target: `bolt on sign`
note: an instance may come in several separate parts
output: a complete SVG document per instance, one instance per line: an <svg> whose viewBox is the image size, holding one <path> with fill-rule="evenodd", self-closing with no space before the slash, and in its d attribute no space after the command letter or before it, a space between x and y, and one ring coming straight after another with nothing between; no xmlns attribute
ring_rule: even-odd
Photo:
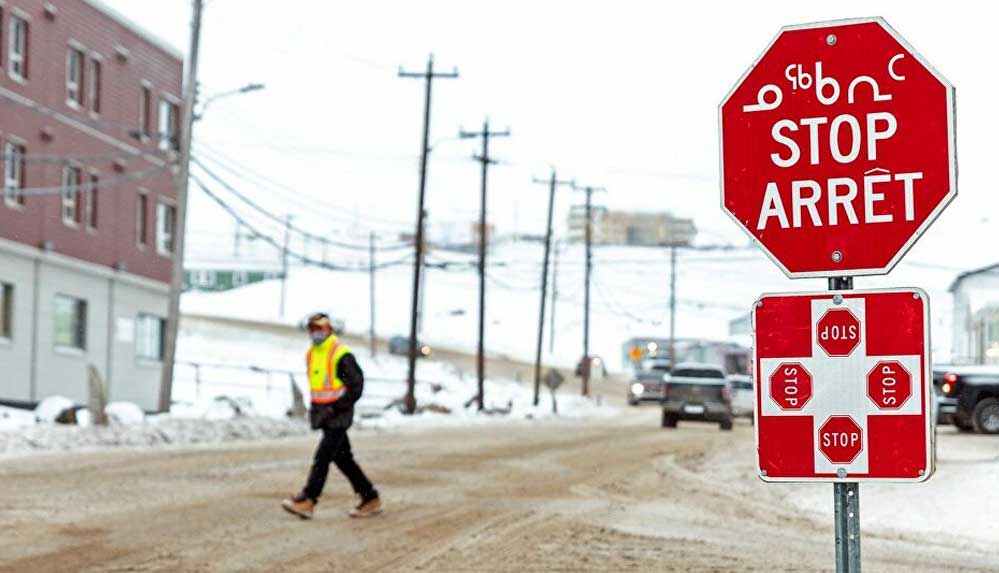
<svg viewBox="0 0 999 573"><path fill-rule="evenodd" d="M881 18L874 18L785 27L720 104L722 206L789 277L821 277L887 274L957 194L954 88Z"/></svg>
<svg viewBox="0 0 999 573"><path fill-rule="evenodd" d="M879 481L925 481L934 470L932 450L928 296L921 289L903 289L764 295L758 300L752 317L756 333L755 364L758 379L756 436L759 474L764 481Z"/></svg>

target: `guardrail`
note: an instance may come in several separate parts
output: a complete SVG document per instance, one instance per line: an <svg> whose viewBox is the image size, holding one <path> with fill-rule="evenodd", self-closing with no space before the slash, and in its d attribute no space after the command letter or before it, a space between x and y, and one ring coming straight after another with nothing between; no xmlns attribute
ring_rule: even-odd
<svg viewBox="0 0 999 573"><path fill-rule="evenodd" d="M296 384L307 393L307 385L299 385L299 380L304 378L304 373L299 371L275 368L267 368L251 364L247 365L186 361L179 360L174 363L180 368L175 368L175 383L186 383L195 385L195 397L200 399L205 387L217 387L264 391L268 396L277 391L284 393L290 393L290 384ZM403 397L406 380L402 379L365 376L365 396L371 396L392 399ZM398 384L398 392L389 393L380 387L385 384ZM237 377L247 378L247 375L258 382L250 382L243 380L233 380ZM417 381L417 384L431 384L425 381ZM182 369L188 369L186 376ZM366 383L379 383L370 386Z"/></svg>

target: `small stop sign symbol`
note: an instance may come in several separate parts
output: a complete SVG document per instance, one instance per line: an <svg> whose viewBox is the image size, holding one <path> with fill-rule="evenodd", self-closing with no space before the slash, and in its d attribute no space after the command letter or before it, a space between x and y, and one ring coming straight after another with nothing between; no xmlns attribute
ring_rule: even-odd
<svg viewBox="0 0 999 573"><path fill-rule="evenodd" d="M881 409L898 409L908 400L912 393L912 378L909 372L897 361L882 361L877 363L867 376L868 397Z"/></svg>
<svg viewBox="0 0 999 573"><path fill-rule="evenodd" d="M849 416L831 416L822 426L819 430L819 449L828 460L835 464L847 464L852 462L859 454L863 447L862 430L858 424Z"/></svg>
<svg viewBox="0 0 999 573"><path fill-rule="evenodd" d="M860 322L849 309L830 309L817 321L816 335L819 346L830 356L839 357L849 356L859 344L861 335L861 327Z"/></svg>
<svg viewBox="0 0 999 573"><path fill-rule="evenodd" d="M799 363L792 362L780 364L770 377L770 396L782 410L801 410L812 395L812 375Z"/></svg>

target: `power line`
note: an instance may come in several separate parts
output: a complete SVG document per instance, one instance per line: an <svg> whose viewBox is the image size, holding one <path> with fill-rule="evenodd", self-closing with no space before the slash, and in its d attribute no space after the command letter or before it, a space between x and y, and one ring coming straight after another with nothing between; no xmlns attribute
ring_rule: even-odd
<svg viewBox="0 0 999 573"><path fill-rule="evenodd" d="M311 240L315 240L325 245L360 251L368 251L368 247L338 241L325 236L312 233L293 225L262 206L224 180L201 162L198 158L194 157L192 161L212 179L221 185L227 190L260 214L269 219L284 226L289 230ZM409 248L408 243L379 247L379 251L395 251Z"/></svg>
<svg viewBox="0 0 999 573"><path fill-rule="evenodd" d="M142 171L133 172L128 174L110 178L100 178L96 184L90 181L72 185L53 187L17 188L8 188L3 191L9 197L23 196L28 197L52 195L59 195L65 193L84 193L101 191L116 187L125 182L147 178L157 172L165 170L170 166L165 165L161 166L154 166Z"/></svg>
<svg viewBox="0 0 999 573"><path fill-rule="evenodd" d="M317 205L327 208L329 212L326 216L332 218L354 223L349 217L337 213L343 207L315 197L308 197L309 204L304 203L301 198L301 191L265 175L235 160L211 146L198 142L199 155L207 159L229 173L249 183L262 184L289 202L295 203L310 211ZM373 222L392 227L397 231L408 228L409 222L399 221L367 216L365 222Z"/></svg>
<svg viewBox="0 0 999 573"><path fill-rule="evenodd" d="M20 160L25 162L62 164L72 162L85 163L107 161L113 162L118 161L125 161L137 158L132 155L100 155L86 154L72 155L58 154L0 153L0 158L4 161L12 160L16 161Z"/></svg>
<svg viewBox="0 0 999 573"><path fill-rule="evenodd" d="M231 206L215 193L209 189L207 185L196 176L192 175L191 179L198 185L205 194L215 202L235 220L251 232L254 237L263 240L271 245L281 253L286 250L277 239L261 231L244 218ZM333 271L360 272L369 272L369 266L363 266L353 267L335 264L320 260L314 259L291 250L287 249L288 256L297 260L308 266L314 266ZM405 257L377 265L375 269L383 269L408 263L410 259L409 255Z"/></svg>

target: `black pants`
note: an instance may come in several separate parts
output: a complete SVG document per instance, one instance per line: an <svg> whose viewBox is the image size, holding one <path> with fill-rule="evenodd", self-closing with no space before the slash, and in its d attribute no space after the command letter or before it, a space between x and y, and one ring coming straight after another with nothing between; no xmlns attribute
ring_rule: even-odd
<svg viewBox="0 0 999 573"><path fill-rule="evenodd" d="M323 437L315 453L314 460L304 492L309 499L317 501L321 494L328 476L330 462L334 463L337 467L349 480L354 491L366 500L377 496L373 486L356 462L353 457L346 429L331 429L323 428Z"/></svg>

